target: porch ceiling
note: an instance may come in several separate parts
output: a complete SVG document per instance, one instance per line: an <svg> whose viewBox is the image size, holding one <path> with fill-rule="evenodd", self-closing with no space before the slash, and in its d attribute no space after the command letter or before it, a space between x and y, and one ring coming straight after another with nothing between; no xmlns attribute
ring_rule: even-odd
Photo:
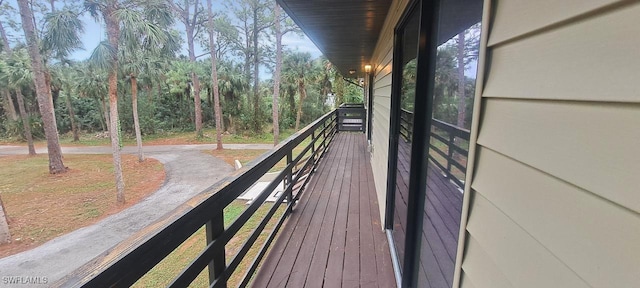
<svg viewBox="0 0 640 288"><path fill-rule="evenodd" d="M340 72L346 77L362 76L365 64L369 64L392 0L276 0L286 12L307 35ZM481 20L482 0L449 0L443 2L440 12L439 40L443 43L460 32ZM357 71L356 75L349 75L348 71L352 69Z"/></svg>
<svg viewBox="0 0 640 288"><path fill-rule="evenodd" d="M346 77L350 77L348 71L354 69L360 74L364 69L364 65L369 63L392 0L278 0L279 4L316 45L338 70Z"/></svg>

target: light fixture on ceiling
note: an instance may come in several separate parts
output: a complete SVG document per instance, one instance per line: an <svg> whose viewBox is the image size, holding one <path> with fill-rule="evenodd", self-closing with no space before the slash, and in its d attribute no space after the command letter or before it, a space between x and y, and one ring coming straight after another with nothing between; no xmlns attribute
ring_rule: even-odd
<svg viewBox="0 0 640 288"><path fill-rule="evenodd" d="M356 70L355 69L351 69L348 71L350 75L354 75L356 72Z"/></svg>
<svg viewBox="0 0 640 288"><path fill-rule="evenodd" d="M372 72L371 71L372 66L369 64L368 64L364 66L364 69L366 73Z"/></svg>

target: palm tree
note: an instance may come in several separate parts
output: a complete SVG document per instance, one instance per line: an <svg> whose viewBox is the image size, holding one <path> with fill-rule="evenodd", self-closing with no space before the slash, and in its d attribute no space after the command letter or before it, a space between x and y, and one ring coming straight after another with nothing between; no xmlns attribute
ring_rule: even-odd
<svg viewBox="0 0 640 288"><path fill-rule="evenodd" d="M84 97L93 98L102 105L99 105L99 109L103 114L104 119L100 118L103 130L104 131L109 132L109 113L104 96L109 92L106 84L106 73L98 70L90 65L86 62L84 62L74 66L70 81L72 90L78 91L80 97Z"/></svg>
<svg viewBox="0 0 640 288"><path fill-rule="evenodd" d="M119 1L115 0L103 0L101 1L84 1L85 7L94 18L103 20L105 24L107 33L107 41L101 42L91 55L91 59L95 64L107 71L110 120L109 126L114 168L114 173L117 193L116 198L118 204L125 204L124 181L121 164L119 129L118 106L117 82L119 62L118 55L120 32L120 22L118 18L118 12L122 10Z"/></svg>
<svg viewBox="0 0 640 288"><path fill-rule="evenodd" d="M302 116L302 109L303 103L307 95L305 84L305 78L306 74L310 69L312 64L311 57L310 53L294 52L285 59L284 64L289 73L287 76L288 80L296 83L298 90L299 99L297 107L295 129L298 132L300 124L300 120Z"/></svg>
<svg viewBox="0 0 640 288"><path fill-rule="evenodd" d="M152 41L149 47L160 47L156 41L166 36L160 26L148 22L142 15L136 2L111 0L86 1L83 4L93 17L104 21L107 33L107 41L100 44L93 53L91 57L94 62L108 71L108 87L110 119L110 133L117 193L117 203L125 204L124 185L121 164L118 113L118 81L119 57L121 34L126 38L136 38L136 32L145 31L146 40ZM159 7L157 11L166 9L161 8L163 1L146 1L146 7ZM137 46L137 41L127 41L125 45L133 47ZM121 32L121 25L125 28Z"/></svg>
<svg viewBox="0 0 640 288"><path fill-rule="evenodd" d="M221 62L220 76L218 80L219 90L223 96L225 109L228 120L228 125L224 125L234 134L236 126L235 119L239 118L243 107L242 93L244 93L248 84L248 79L246 79L240 68L228 62Z"/></svg>
<svg viewBox="0 0 640 288"><path fill-rule="evenodd" d="M2 82L6 83L10 89L12 89L16 95L21 119L23 124L23 132L28 144L29 156L37 155L34 147L29 118L26 111L24 97L22 87L33 85L33 79L29 60L25 50L21 49L13 52L5 65L4 62L1 77L3 78Z"/></svg>
<svg viewBox="0 0 640 288"><path fill-rule="evenodd" d="M122 10L119 16L122 23L123 30L121 36L122 45L119 52L123 63L121 67L131 82L132 108L135 132L138 151L138 158L140 162L144 161L144 157L142 147L142 140L138 114L137 91L138 87L137 80L138 75L152 62L155 55L159 55L162 51L161 47L169 46L167 47L175 46L170 43L178 42L172 38L170 33L165 31L173 24L173 20L166 7L161 3L153 3L153 6L146 7L155 10L153 12L144 14L136 10L130 9ZM173 53L173 51L163 51L167 53Z"/></svg>
<svg viewBox="0 0 640 288"><path fill-rule="evenodd" d="M63 173L67 171L62 160L62 153L60 147L57 130L57 126L52 98L50 88L47 84L43 60L39 50L39 44L34 25L32 21L33 17L33 13L30 9L28 0L17 0L20 12L22 25L27 42L28 51L31 59L31 64L40 111L42 117L48 151L49 161L49 173L54 174Z"/></svg>
<svg viewBox="0 0 640 288"><path fill-rule="evenodd" d="M68 67L62 66L66 64L61 63L51 67L52 82L52 86L59 86L60 90L64 91L65 103L69 116L70 123L73 136L73 141L75 142L79 141L79 132L78 126L76 122L75 115L72 103L72 96L74 91L72 87L73 85L72 73L73 71L69 65Z"/></svg>

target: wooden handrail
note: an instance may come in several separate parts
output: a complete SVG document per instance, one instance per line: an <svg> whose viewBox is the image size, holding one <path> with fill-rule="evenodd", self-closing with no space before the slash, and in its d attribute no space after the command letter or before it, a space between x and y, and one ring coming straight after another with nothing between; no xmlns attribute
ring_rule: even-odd
<svg viewBox="0 0 640 288"><path fill-rule="evenodd" d="M433 118L431 122L432 127L430 136L440 142L447 146L446 152L432 144L429 145L430 149L429 158L433 164L440 168L446 176L460 187L464 189L463 179L460 179L454 175L452 169L454 167L464 173L466 173L466 163L460 163L455 159L455 155L458 154L466 158L468 155L468 148L461 147L458 139L469 141L470 137L470 131L445 122L437 119ZM401 108L400 119L400 127L399 132L401 137L407 142L411 142L413 131L413 112ZM445 159L445 163L441 163L434 155L438 155Z"/></svg>
<svg viewBox="0 0 640 288"><path fill-rule="evenodd" d="M334 109L293 135L271 150L207 189L167 214L161 219L143 229L52 285L57 287L125 287L133 284L202 227L206 225L207 246L172 282L171 287L187 287L207 265L209 268L209 277L212 287L226 287L228 278L233 273L280 206L286 198L286 209L256 256L241 282L241 287L247 286L253 274L287 216L291 213L296 202L310 178L307 174L312 172L326 151L337 130L337 113ZM259 196L225 229L223 219L223 209L256 182L282 159L286 159L287 165ZM276 187L283 179L285 183L284 191L250 235L234 258L227 264L225 260L225 245L254 214ZM294 159L292 150L299 146L306 138L312 139ZM300 189L294 195L294 186ZM301 164L303 168L293 170ZM305 157L306 153L311 153L310 157Z"/></svg>

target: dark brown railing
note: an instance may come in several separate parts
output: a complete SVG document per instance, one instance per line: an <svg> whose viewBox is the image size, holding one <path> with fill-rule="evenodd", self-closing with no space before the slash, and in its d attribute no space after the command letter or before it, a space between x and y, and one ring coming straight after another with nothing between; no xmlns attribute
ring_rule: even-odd
<svg viewBox="0 0 640 288"><path fill-rule="evenodd" d="M364 132L365 128L366 111L363 104L348 104L344 103L346 104L341 104L337 110L338 116L338 131L360 131Z"/></svg>
<svg viewBox="0 0 640 288"><path fill-rule="evenodd" d="M173 279L169 287L186 287L208 266L210 287L227 287L227 281L251 248L259 246L259 250L246 271L237 271L243 274L239 286L244 287L248 285L259 264L286 218L293 210L296 200L300 198L312 172L326 151L337 130L337 111L328 113L290 137L276 147L171 212L167 216L97 257L58 282L53 286L74 287L126 287L133 284L201 228L206 225L207 247ZM232 223L225 228L223 210L271 169L281 161L286 161L286 166L268 186L264 191L260 193ZM281 182L284 182L284 193L280 194L264 217L257 220L258 223L239 250L227 265L225 246L238 232L265 202L268 197ZM277 222L262 245L257 245L256 241L271 220ZM284 210L280 217L272 219L276 212Z"/></svg>
<svg viewBox="0 0 640 288"><path fill-rule="evenodd" d="M433 164L440 168L447 178L463 189L464 187L464 176L466 173L466 165L468 154L468 142L470 138L470 131L436 119L432 119L431 126L432 124L429 158ZM413 112L402 109L400 115L400 135L406 142L411 142L411 136L413 132Z"/></svg>

